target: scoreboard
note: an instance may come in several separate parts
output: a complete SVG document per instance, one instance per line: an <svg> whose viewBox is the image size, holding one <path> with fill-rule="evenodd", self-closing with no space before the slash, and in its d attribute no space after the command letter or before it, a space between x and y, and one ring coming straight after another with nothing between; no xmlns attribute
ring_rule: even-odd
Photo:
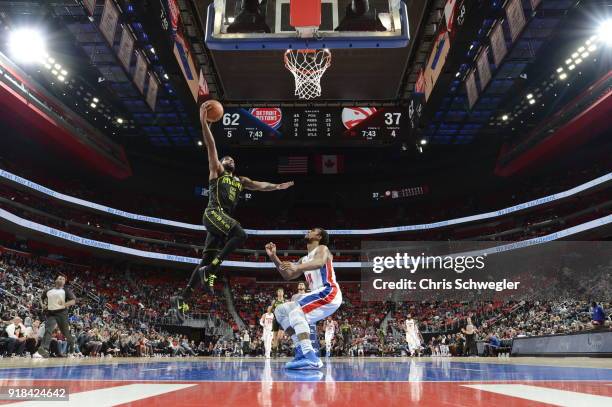
<svg viewBox="0 0 612 407"><path fill-rule="evenodd" d="M240 108L227 108L222 119L212 125L211 129L217 140L230 144L271 145L281 146L294 143L299 145L318 144L387 144L406 139L409 135L411 129L408 110L400 108L374 108L366 107L344 108L276 108L263 107L250 109Z"/></svg>

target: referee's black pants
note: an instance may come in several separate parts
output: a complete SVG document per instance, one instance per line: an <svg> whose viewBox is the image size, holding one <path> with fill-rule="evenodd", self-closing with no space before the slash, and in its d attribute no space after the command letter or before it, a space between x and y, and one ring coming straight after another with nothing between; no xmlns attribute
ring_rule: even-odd
<svg viewBox="0 0 612 407"><path fill-rule="evenodd" d="M62 310L56 312L50 311L47 315L45 326L45 333L40 347L48 352L53 333L58 326L60 331L64 336L68 344L67 352L71 354L74 350L75 339L70 330L68 319L68 310Z"/></svg>

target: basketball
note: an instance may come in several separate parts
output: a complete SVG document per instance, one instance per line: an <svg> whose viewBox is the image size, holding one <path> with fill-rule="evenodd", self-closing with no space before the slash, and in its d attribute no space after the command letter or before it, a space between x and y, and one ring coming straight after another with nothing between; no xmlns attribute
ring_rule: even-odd
<svg viewBox="0 0 612 407"><path fill-rule="evenodd" d="M219 101L215 100L210 100L206 102L208 107L207 110L207 121L213 123L211 122L216 122L220 120L224 114L224 110L223 106Z"/></svg>

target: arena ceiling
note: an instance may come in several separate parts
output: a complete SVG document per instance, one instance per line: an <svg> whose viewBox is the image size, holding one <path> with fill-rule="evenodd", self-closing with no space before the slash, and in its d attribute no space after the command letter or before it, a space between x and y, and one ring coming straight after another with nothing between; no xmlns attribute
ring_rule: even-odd
<svg viewBox="0 0 612 407"><path fill-rule="evenodd" d="M173 41L167 29L162 2L116 1L122 12L120 22L129 26L135 38L135 45L145 57L152 73L159 82L158 99L155 110L151 108L117 55L119 34L113 47L109 45L99 27L104 1L97 1L91 17L79 0L58 1L0 1L0 24L7 29L26 24L36 24L48 30L50 47L70 72L71 92L63 92L32 73L59 98L69 99L81 115L131 152L150 151L151 146L197 151L200 134L197 121L197 107L173 50ZM488 44L488 35L495 21L502 17L505 1L465 1L465 24L457 34L445 65L423 109L423 114L416 133L410 140L426 138L431 149L437 146L490 145L496 150L502 141L517 137L534 126L558 106L559 102L529 113L535 117L507 126L500 118L520 103L525 91L545 84L559 59L572 45L570 39L584 34L607 1L582 2L575 0L542 0L531 14L527 14L526 25L508 51L508 55L494 71L489 85L484 89L477 102L470 110L463 81L475 64L477 52ZM445 0L427 2L407 1L411 19L411 34L407 61L396 97L387 100L317 101L307 103L280 101L275 105L295 107L325 107L367 105L390 106L409 108L419 76L436 46L439 30L444 21ZM192 48L195 62L202 71L212 97L225 101L222 76L204 41L203 11L211 1L179 0L178 5L186 39ZM258 100L227 100L227 106L252 106ZM413 155L416 151L411 143L408 150Z"/></svg>

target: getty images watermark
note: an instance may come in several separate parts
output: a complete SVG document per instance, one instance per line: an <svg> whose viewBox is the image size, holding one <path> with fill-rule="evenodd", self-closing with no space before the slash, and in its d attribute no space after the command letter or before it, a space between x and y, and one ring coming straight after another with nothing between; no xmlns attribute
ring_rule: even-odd
<svg viewBox="0 0 612 407"><path fill-rule="evenodd" d="M414 276L419 271L443 271L461 274L472 271L483 271L486 267L485 261L488 254L473 256L450 256L428 256L422 253L416 257L406 252L402 253L395 253L395 256L375 256L372 260L372 273L381 274L386 271L395 271L402 270ZM391 289L414 290L418 289L425 290L491 290L498 291L519 289L520 281L509 281L505 278L501 281L482 281L472 278L459 278L451 279L443 278L439 280L430 277L417 279L409 278L401 278L397 281L387 281L382 277L375 278L372 283L374 289L380 290Z"/></svg>
<svg viewBox="0 0 612 407"><path fill-rule="evenodd" d="M549 242L526 247L507 242L375 242L369 241L362 244L362 299L366 301L431 301L518 300L556 299L565 296L573 298L586 295L580 288L586 270L593 276L609 273L612 268L612 242Z"/></svg>

